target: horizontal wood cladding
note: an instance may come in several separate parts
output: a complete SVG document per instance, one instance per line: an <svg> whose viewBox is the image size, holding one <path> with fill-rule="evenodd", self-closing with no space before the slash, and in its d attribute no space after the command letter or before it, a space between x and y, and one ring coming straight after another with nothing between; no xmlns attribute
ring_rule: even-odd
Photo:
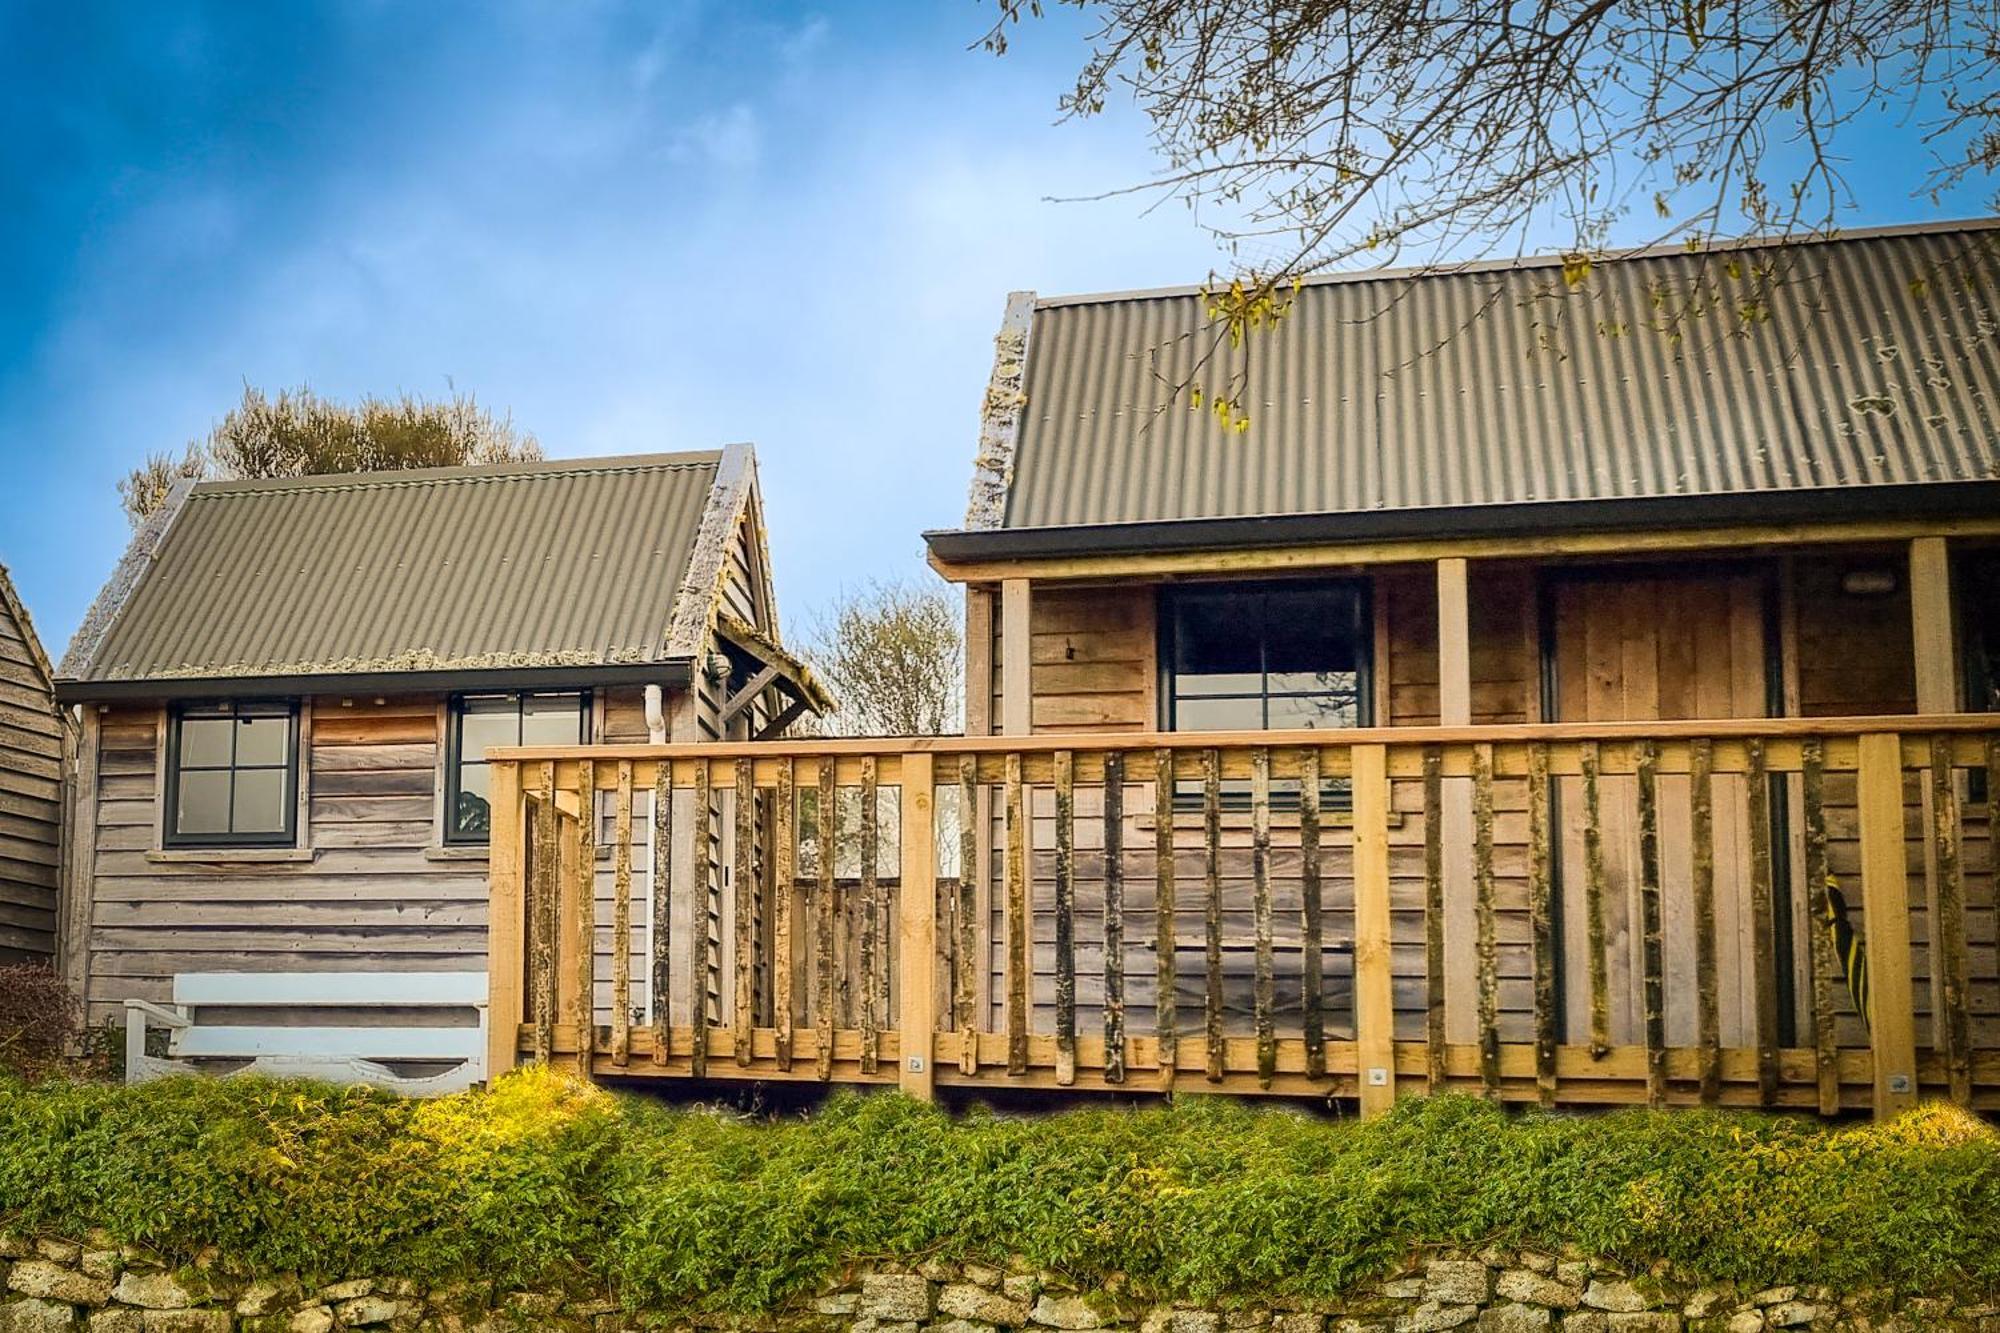
<svg viewBox="0 0 2000 1333"><path fill-rule="evenodd" d="M1085 588L1035 587L1029 616L1031 721L1036 732L1110 732L1151 730L1156 724L1155 679L1157 673L1155 588L1144 584Z"/></svg>
<svg viewBox="0 0 2000 1333"><path fill-rule="evenodd" d="M28 639L32 629L15 621L10 598L0 594L0 964L50 957L54 953L61 831L63 727L39 653Z"/></svg>

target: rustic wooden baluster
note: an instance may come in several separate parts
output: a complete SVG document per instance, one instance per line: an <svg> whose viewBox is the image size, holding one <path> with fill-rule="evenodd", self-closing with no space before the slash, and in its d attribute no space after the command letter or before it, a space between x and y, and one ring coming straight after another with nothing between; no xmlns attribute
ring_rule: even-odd
<svg viewBox="0 0 2000 1333"><path fill-rule="evenodd" d="M1444 931L1445 901L1444 897L1442 785L1443 753L1440 746L1425 746L1422 755L1424 817L1424 897L1426 977L1426 1062L1428 1091L1434 1095L1445 1091L1447 1083L1446 997Z"/></svg>
<svg viewBox="0 0 2000 1333"><path fill-rule="evenodd" d="M1930 738L1930 779L1933 855L1936 883L1930 923L1931 950L1938 979L1937 991L1940 1014L1934 1018L1933 1042L1944 1061L1950 1097L1961 1105L1969 1104L1972 1092L1967 945L1965 931L1965 900L1961 860L1959 803L1953 773L1952 737L1940 733Z"/></svg>
<svg viewBox="0 0 2000 1333"><path fill-rule="evenodd" d="M554 763L545 762L542 766L535 836L535 859L532 878L534 900L530 910L533 927L532 957L535 1004L534 1060L547 1065L552 1055L556 1000L555 953L558 918L559 826L555 796Z"/></svg>
<svg viewBox="0 0 2000 1333"><path fill-rule="evenodd" d="M1206 1040L1206 1076L1210 1082L1220 1082L1226 1074L1226 1051L1223 1026L1221 839L1220 752L1212 748L1203 751L1203 818L1205 909L1205 985L1204 1016Z"/></svg>
<svg viewBox="0 0 2000 1333"><path fill-rule="evenodd" d="M983 870L979 865L977 756L967 755L961 759L960 814L960 864L957 959L954 1016L960 1035L960 1069L967 1075L976 1074L979 1067L978 1035L980 1026L976 1017L978 974L981 961L978 952L977 885Z"/></svg>
<svg viewBox="0 0 2000 1333"><path fill-rule="evenodd" d="M708 759L694 760L691 840L693 868L690 884L690 929L687 943L689 1012L691 1023L691 1072L696 1079L706 1077L709 1044L708 999L711 945L709 905L714 871L712 780Z"/></svg>
<svg viewBox="0 0 2000 1333"><path fill-rule="evenodd" d="M835 961L837 826L837 791L836 760L826 756L818 761L816 808L817 837L816 930L814 934L813 960L817 979L817 1075L822 1081L831 1080L833 1066L836 992Z"/></svg>
<svg viewBox="0 0 2000 1333"><path fill-rule="evenodd" d="M672 760L660 759L657 766L652 803L651 951L648 994L653 1018L653 1062L664 1067L671 1054L670 969L672 881L672 807L673 801Z"/></svg>
<svg viewBox="0 0 2000 1333"><path fill-rule="evenodd" d="M752 1057L752 1034L754 1029L756 910L759 894L756 853L756 797L752 759L740 756L735 762L734 783L734 955L735 970L733 1040L735 1064L748 1068Z"/></svg>
<svg viewBox="0 0 2000 1333"><path fill-rule="evenodd" d="M878 972L884 968L883 943L880 937L881 897L878 868L879 850L878 789L876 758L870 754L860 759L860 939L859 984L861 992L860 1021L860 1072L869 1076L878 1071L881 1021L885 1017L879 1004Z"/></svg>
<svg viewBox="0 0 2000 1333"><path fill-rule="evenodd" d="M1124 985L1123 814L1124 754L1114 751L1104 756L1103 818L1104 872L1103 932L1104 960L1104 1024L1106 1048L1104 1078L1111 1083L1123 1083L1126 1071L1125 1004Z"/></svg>
<svg viewBox="0 0 2000 1333"><path fill-rule="evenodd" d="M1659 748L1655 741L1643 741L1637 746L1642 984L1643 1015L1648 1104L1656 1108L1664 1105L1666 1091L1660 846L1658 834L1657 779Z"/></svg>
<svg viewBox="0 0 2000 1333"><path fill-rule="evenodd" d="M1841 1110L1837 1021L1835 1003L1838 962L1829 930L1829 883L1828 838L1824 797L1824 742L1815 736L1802 742L1802 798L1804 821L1804 871L1807 894L1811 999L1815 1048L1815 1073L1820 1113L1829 1117Z"/></svg>
<svg viewBox="0 0 2000 1333"><path fill-rule="evenodd" d="M1992 890L1996 900L1996 904L2000 904L2000 736L1988 736L1985 748L1987 825L1987 841Z"/></svg>
<svg viewBox="0 0 2000 1333"><path fill-rule="evenodd" d="M780 1071L789 1071L793 1064L795 1033L793 906L797 874L797 823L795 762L788 757L777 761L773 816L773 936L772 978L776 1060Z"/></svg>
<svg viewBox="0 0 2000 1333"><path fill-rule="evenodd" d="M1590 1053L1598 1061L1608 1056L1612 1048L1609 1017L1607 936L1604 906L1607 889L1607 875L1603 844L1599 780L1601 756L1598 741L1586 741L1580 745L1580 763L1585 811L1583 839L1585 866L1585 905L1590 1024Z"/></svg>
<svg viewBox="0 0 2000 1333"><path fill-rule="evenodd" d="M523 768L517 761L492 764L488 796L491 821L489 851L488 1023L485 1038L485 1081L489 1083L519 1065L520 1033L527 1020L525 988L532 926L529 883L533 874L527 835L531 798L522 790Z"/></svg>
<svg viewBox="0 0 2000 1333"><path fill-rule="evenodd" d="M1386 745L1358 744L1350 747L1353 828L1355 1044L1359 1110L1367 1118L1392 1110L1395 1099L1394 998L1393 994L1391 888L1388 835L1390 794Z"/></svg>
<svg viewBox="0 0 2000 1333"><path fill-rule="evenodd" d="M1498 1006L1498 985L1494 848L1493 746L1487 742L1473 746L1472 766L1474 806L1477 974L1481 1077L1484 1095L1497 1100L1500 1092Z"/></svg>
<svg viewBox="0 0 2000 1333"><path fill-rule="evenodd" d="M1550 804L1549 754L1546 743L1534 743L1528 750L1528 783L1530 835L1529 918L1532 952L1536 1082L1539 1102L1545 1107L1553 1106L1556 1097L1557 1015L1557 976L1553 919L1553 867Z"/></svg>
<svg viewBox="0 0 2000 1333"><path fill-rule="evenodd" d="M1273 956L1273 920L1270 879L1270 751L1259 746L1252 751L1252 854L1254 954L1253 1006L1257 1069L1260 1086L1269 1088L1276 1073L1275 1000Z"/></svg>
<svg viewBox="0 0 2000 1333"><path fill-rule="evenodd" d="M1752 977L1757 1029L1758 1084L1761 1105L1770 1105L1775 1101L1779 1079L1776 914L1769 801L1770 788L1764 739L1753 737L1746 742L1746 776L1751 869L1752 945L1757 963Z"/></svg>
<svg viewBox="0 0 2000 1333"><path fill-rule="evenodd" d="M617 784L614 820L614 894L612 936L612 1062L621 1067L629 1064L631 1041L631 907L633 774L631 761L625 760L617 764Z"/></svg>
<svg viewBox="0 0 2000 1333"><path fill-rule="evenodd" d="M1031 951L1027 889L1027 843L1031 833L1024 807L1022 754L1014 751L1005 757L1005 887L1006 893L1008 1074L1019 1075L1027 1073Z"/></svg>
<svg viewBox="0 0 2000 1333"><path fill-rule="evenodd" d="M1717 950L1714 887L1715 856L1713 833L1713 744L1707 737L1690 741L1691 894L1694 916L1698 1021L1699 1094L1703 1105L1715 1105L1720 1093L1720 1042Z"/></svg>
<svg viewBox="0 0 2000 1333"><path fill-rule="evenodd" d="M1911 973L1910 902L1903 737L1896 732L1878 732L1859 737L1857 795L1863 909L1861 927L1866 953L1865 1007L1873 1059L1875 1116L1886 1119L1913 1105L1918 1094L1915 1041L1915 1012Z"/></svg>
<svg viewBox="0 0 2000 1333"><path fill-rule="evenodd" d="M1174 751L1163 748L1156 751L1154 791L1156 912L1155 917L1156 983L1155 1024L1160 1080L1163 1088L1172 1088L1177 1067L1176 869L1174 858Z"/></svg>
<svg viewBox="0 0 2000 1333"><path fill-rule="evenodd" d="M1301 947L1301 992L1307 1077L1320 1080L1326 1076L1323 986L1323 896L1320 835L1321 801L1321 751L1310 746L1300 753Z"/></svg>
<svg viewBox="0 0 2000 1333"><path fill-rule="evenodd" d="M591 1076L596 1040L594 997L595 973L595 928L596 822L594 761L585 759L578 764L578 794L577 845L571 930L575 974L574 1019L578 1036L577 1056L580 1075L587 1079Z"/></svg>
<svg viewBox="0 0 2000 1333"><path fill-rule="evenodd" d="M1056 1082L1060 1087L1074 1084L1076 1061L1074 807L1074 757L1072 751L1060 750L1053 757L1054 812L1055 816L1054 881L1054 989L1056 1032Z"/></svg>

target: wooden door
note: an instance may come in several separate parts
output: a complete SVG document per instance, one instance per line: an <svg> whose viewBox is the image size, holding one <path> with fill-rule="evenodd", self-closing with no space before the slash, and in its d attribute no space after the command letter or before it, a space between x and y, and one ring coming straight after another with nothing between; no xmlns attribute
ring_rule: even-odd
<svg viewBox="0 0 2000 1333"><path fill-rule="evenodd" d="M1557 720L1604 722L1766 717L1765 580L1754 572L1694 570L1685 573L1568 579L1553 586L1554 709ZM1753 981L1757 966L1776 966L1776 960L1757 960L1750 945L1747 790L1740 775L1718 775L1713 787L1718 1005L1723 1045L1752 1044L1755 1020ZM1604 900L1609 1012L1614 1043L1640 1042L1639 872L1635 777L1606 777L1599 786L1608 890ZM1667 774L1658 786L1667 1042L1692 1046L1698 1037L1691 871L1689 780ZM1588 1041L1590 1017L1581 785L1573 779L1562 782L1562 901L1568 1041Z"/></svg>

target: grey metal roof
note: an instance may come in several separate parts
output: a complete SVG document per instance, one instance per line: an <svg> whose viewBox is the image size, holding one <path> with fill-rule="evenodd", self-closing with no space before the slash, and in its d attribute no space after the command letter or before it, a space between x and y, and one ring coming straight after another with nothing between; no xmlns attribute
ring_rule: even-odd
<svg viewBox="0 0 2000 1333"><path fill-rule="evenodd" d="M733 519L749 470L747 446L731 450L196 485L170 519L141 538L62 665L61 675L86 682L305 677L596 667L664 662L688 649L669 640L678 607L700 581L706 530Z"/></svg>
<svg viewBox="0 0 2000 1333"><path fill-rule="evenodd" d="M2000 221L1874 231L1790 246L1755 244L1697 256L1678 251L1601 261L1574 288L1564 282L1560 259L1469 266L1443 274L1360 273L1307 282L1278 326L1201 359L1214 337L1197 288L1035 301L1012 455L997 460L1006 501L969 516L967 527L1034 528L1311 514L1364 514L1461 506L1752 494L1808 489L2000 478ZM1173 392L1190 381L1212 399L1237 377L1250 428L1239 435ZM1659 326L1672 313L1685 313L1679 338ZM1762 292L1749 322L1738 307Z"/></svg>

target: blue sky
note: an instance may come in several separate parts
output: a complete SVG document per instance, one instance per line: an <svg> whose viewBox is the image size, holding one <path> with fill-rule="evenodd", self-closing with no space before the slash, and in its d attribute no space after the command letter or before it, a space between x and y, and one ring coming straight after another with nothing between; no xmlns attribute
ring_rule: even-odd
<svg viewBox="0 0 2000 1333"><path fill-rule="evenodd" d="M660 3L29 4L0 0L0 493L0 551L56 655L127 539L114 482L144 455L202 435L249 382L270 389L307 382L326 395L469 390L537 436L552 456L642 452L754 440L762 463L781 602L792 621L846 583L921 571L919 531L959 520L993 336L1009 289L1098 290L1200 280L1220 258L1180 206L1145 213L1143 201L1046 202L1141 180L1153 169L1143 125L1128 113L1057 125L1053 106L1084 52L1081 21L1067 12L1025 29L1005 61L972 48L995 11L972 0L823 5ZM1887 189L1854 223L1931 217L1932 207ZM1892 134L1878 146L1885 166L1910 156Z"/></svg>

